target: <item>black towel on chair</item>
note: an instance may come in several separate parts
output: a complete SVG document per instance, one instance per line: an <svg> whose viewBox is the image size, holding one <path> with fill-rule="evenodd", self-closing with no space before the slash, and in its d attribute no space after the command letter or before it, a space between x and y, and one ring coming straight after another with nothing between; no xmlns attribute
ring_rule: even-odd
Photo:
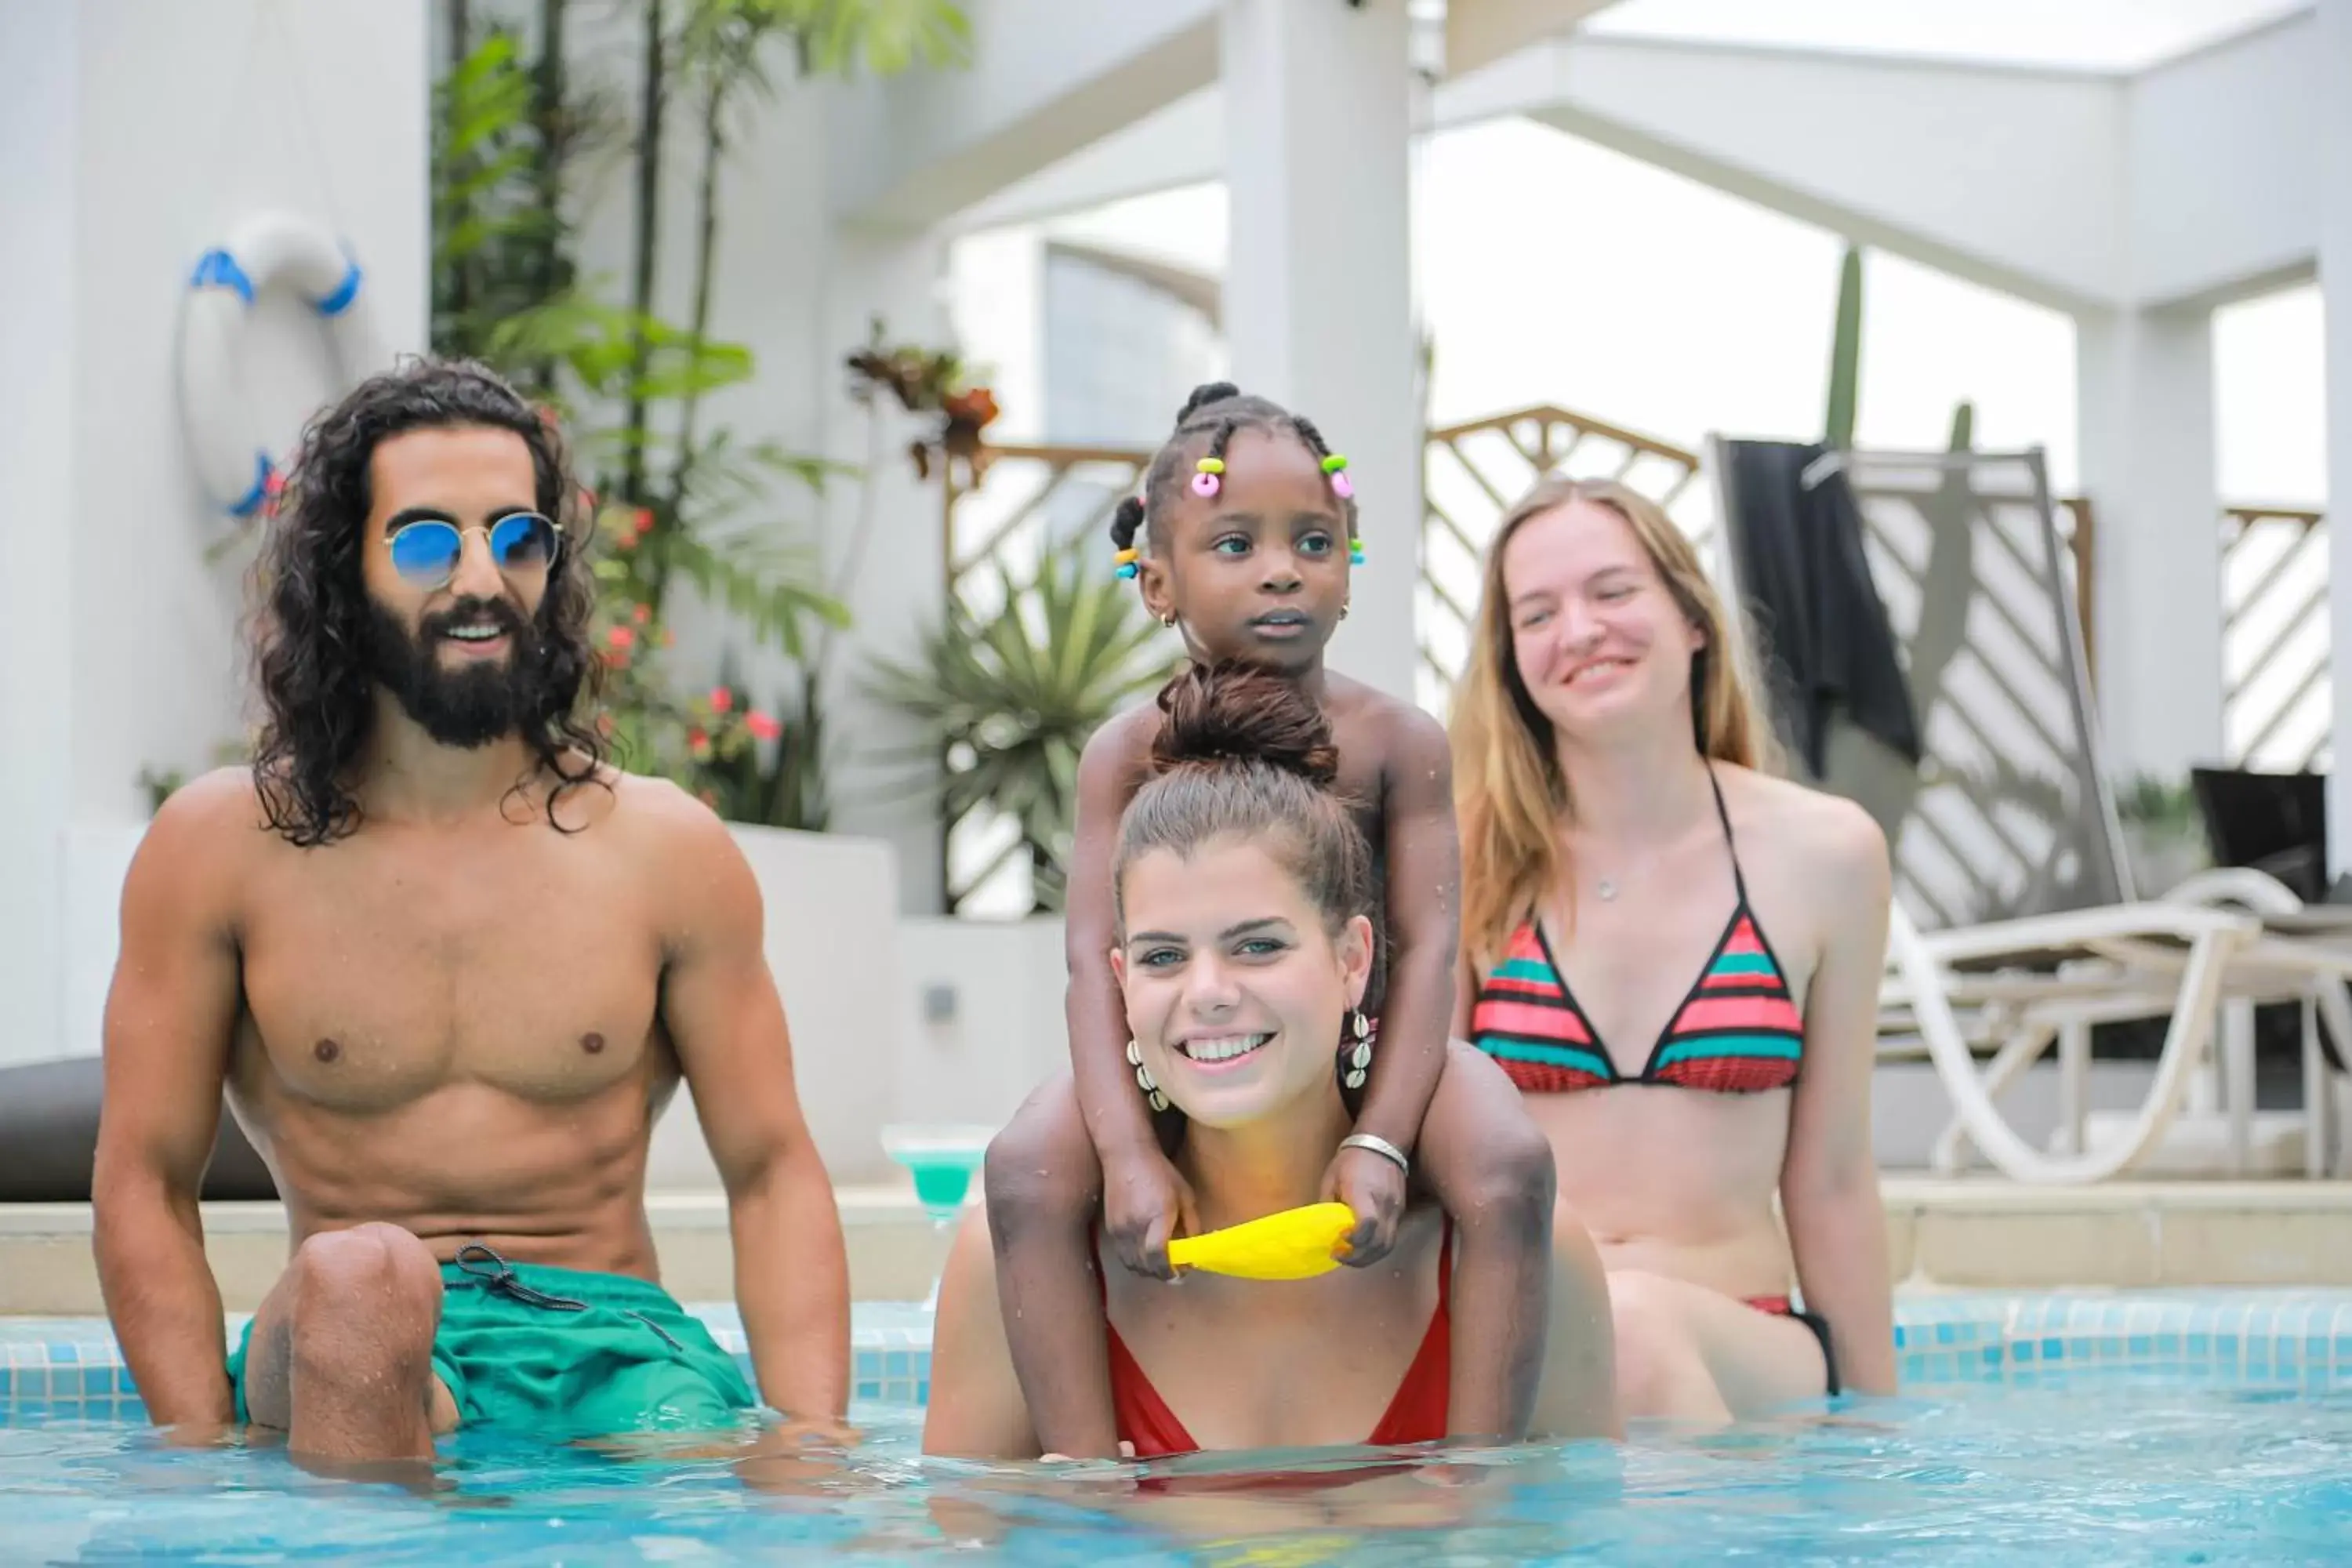
<svg viewBox="0 0 2352 1568"><path fill-rule="evenodd" d="M1864 548L1862 512L1843 473L1832 473L1809 489L1801 481L1805 468L1828 449L1817 444L1727 441L1729 503L1737 510L1738 578L1761 635L1769 682L1783 729L1816 779L1824 773L1832 717L1840 709L1857 725L1916 764L1923 756L1919 726L1886 611L1877 594Z"/></svg>

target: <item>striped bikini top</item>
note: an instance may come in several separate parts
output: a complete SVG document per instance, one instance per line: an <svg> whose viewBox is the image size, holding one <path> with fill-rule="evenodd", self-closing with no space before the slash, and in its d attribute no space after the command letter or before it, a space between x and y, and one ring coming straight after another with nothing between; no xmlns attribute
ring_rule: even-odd
<svg viewBox="0 0 2352 1568"><path fill-rule="evenodd" d="M1803 1045L1802 1022L1781 969L1751 910L1721 792L1709 772L1735 878L1737 905L1698 978L1657 1039L1638 1078L1624 1078L1571 993L1538 921L1532 916L1515 930L1502 959L1480 987L1471 1019L1471 1038L1527 1093L1562 1093L1628 1083L1646 1083L1726 1093L1760 1093L1790 1086L1798 1077Z"/></svg>

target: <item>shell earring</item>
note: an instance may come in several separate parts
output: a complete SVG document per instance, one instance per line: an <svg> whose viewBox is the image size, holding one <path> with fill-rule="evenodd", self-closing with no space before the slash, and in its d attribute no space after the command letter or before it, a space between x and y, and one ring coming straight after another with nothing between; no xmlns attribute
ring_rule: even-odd
<svg viewBox="0 0 2352 1568"><path fill-rule="evenodd" d="M1143 1065L1139 1045L1131 1038L1126 1049L1127 1058L1134 1069L1137 1083L1146 1096L1150 1108L1155 1112L1165 1111L1169 1106L1169 1101L1157 1085L1148 1068Z"/></svg>
<svg viewBox="0 0 2352 1568"><path fill-rule="evenodd" d="M1344 1087L1352 1089L1362 1088L1366 1082L1372 1052L1369 1020L1360 1009L1351 1009L1347 1029L1354 1043L1346 1054L1346 1067L1341 1079Z"/></svg>

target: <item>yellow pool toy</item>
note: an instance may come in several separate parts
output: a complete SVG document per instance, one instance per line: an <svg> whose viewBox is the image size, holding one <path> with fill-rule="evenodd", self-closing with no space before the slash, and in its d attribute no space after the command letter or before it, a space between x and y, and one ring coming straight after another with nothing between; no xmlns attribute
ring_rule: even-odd
<svg viewBox="0 0 2352 1568"><path fill-rule="evenodd" d="M1328 1202L1283 1211L1218 1231L1171 1240L1167 1251L1171 1264L1235 1277L1257 1279L1300 1279L1318 1276L1339 1266L1338 1243L1356 1226L1355 1215L1346 1204Z"/></svg>

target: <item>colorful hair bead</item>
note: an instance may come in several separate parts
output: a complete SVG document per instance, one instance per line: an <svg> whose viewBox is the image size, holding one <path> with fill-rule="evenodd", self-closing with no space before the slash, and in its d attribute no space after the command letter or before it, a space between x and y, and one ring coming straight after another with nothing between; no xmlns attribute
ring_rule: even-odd
<svg viewBox="0 0 2352 1568"><path fill-rule="evenodd" d="M1138 575L1138 562L1140 552L1134 548L1130 547L1118 551L1115 556L1116 565L1115 574L1121 579L1132 579Z"/></svg>
<svg viewBox="0 0 2352 1568"><path fill-rule="evenodd" d="M1360 566L1365 563L1365 554L1363 543L1360 537L1350 537L1349 543L1349 558L1351 565Z"/></svg>
<svg viewBox="0 0 2352 1568"><path fill-rule="evenodd" d="M1191 489L1195 495L1204 498L1213 497L1222 489L1220 477L1224 470L1224 463L1215 457L1202 457L1196 464L1196 471L1191 482Z"/></svg>
<svg viewBox="0 0 2352 1568"><path fill-rule="evenodd" d="M1323 456L1320 465L1322 471L1330 478L1330 488L1335 495L1344 500L1352 498L1354 491L1352 483L1344 471L1348 466L1348 458L1343 455L1333 453Z"/></svg>

